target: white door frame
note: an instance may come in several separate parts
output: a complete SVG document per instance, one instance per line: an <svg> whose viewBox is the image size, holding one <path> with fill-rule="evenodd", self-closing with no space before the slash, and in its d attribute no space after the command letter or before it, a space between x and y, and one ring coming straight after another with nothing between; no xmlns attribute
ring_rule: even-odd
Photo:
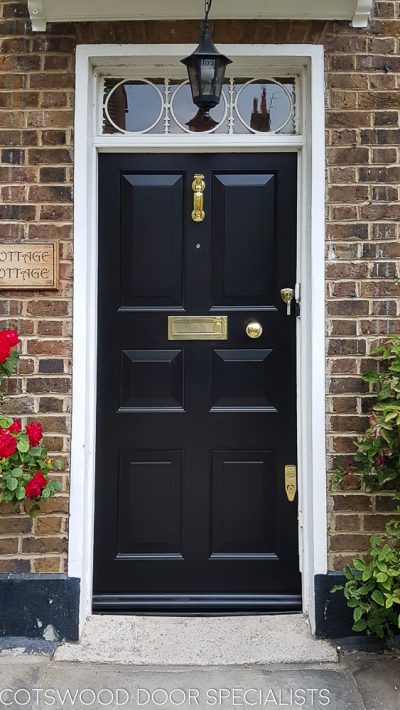
<svg viewBox="0 0 400 710"><path fill-rule="evenodd" d="M93 563L96 405L97 317L97 151L123 152L154 151L247 151L276 150L297 151L299 160L298 199L298 281L301 285L301 317L297 321L298 486L299 492L299 551L302 576L303 611L309 617L313 631L315 626L314 591L314 575L327 572L327 508L325 446L325 392L324 249L325 215L324 55L322 45L222 45L218 48L234 60L266 66L287 64L302 71L303 136L265 135L246 136L220 135L206 136L202 134L161 136L97 135L97 101L95 68L117 60L124 75L123 63L174 64L193 50L193 45L161 45L79 45L76 54L76 84L74 186L74 271L73 368L71 468L70 523L68 575L81 580L80 613L80 631L91 612Z"/></svg>

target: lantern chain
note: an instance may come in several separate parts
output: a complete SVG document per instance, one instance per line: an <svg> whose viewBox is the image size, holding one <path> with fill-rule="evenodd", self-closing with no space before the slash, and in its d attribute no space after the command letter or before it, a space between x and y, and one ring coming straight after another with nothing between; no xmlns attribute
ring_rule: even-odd
<svg viewBox="0 0 400 710"><path fill-rule="evenodd" d="M208 16L211 8L212 2L212 0L205 0L204 5L205 20L208 21Z"/></svg>

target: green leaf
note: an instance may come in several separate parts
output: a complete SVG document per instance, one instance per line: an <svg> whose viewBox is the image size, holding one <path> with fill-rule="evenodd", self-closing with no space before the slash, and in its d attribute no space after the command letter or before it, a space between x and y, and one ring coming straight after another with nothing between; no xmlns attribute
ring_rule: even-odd
<svg viewBox="0 0 400 710"><path fill-rule="evenodd" d="M61 481L55 480L57 481L52 482L52 486L55 492L56 491L60 491L62 489L62 485Z"/></svg>
<svg viewBox="0 0 400 710"><path fill-rule="evenodd" d="M362 581L365 582L369 580L372 576L372 570L369 568L368 568L363 572L362 577Z"/></svg>
<svg viewBox="0 0 400 710"><path fill-rule="evenodd" d="M10 491L14 491L17 489L18 485L18 480L15 478L11 477L7 479L7 487Z"/></svg>
<svg viewBox="0 0 400 710"><path fill-rule="evenodd" d="M376 576L376 578L379 583L383 583L387 581L388 577L388 575L387 574L383 572L379 572Z"/></svg>
<svg viewBox="0 0 400 710"><path fill-rule="evenodd" d="M18 488L15 493L15 496L17 500L22 500L24 499L26 494L24 485Z"/></svg>
<svg viewBox="0 0 400 710"><path fill-rule="evenodd" d="M363 560L356 558L355 560L354 558L353 564L356 570L363 571L366 569L366 564Z"/></svg>
<svg viewBox="0 0 400 710"><path fill-rule="evenodd" d="M40 508L38 504L34 504L31 509L30 508L29 514L31 518L36 518L38 515L40 511Z"/></svg>
<svg viewBox="0 0 400 710"><path fill-rule="evenodd" d="M357 622L360 620L363 615L363 611L358 605L354 610L353 615L354 621Z"/></svg>
<svg viewBox="0 0 400 710"><path fill-rule="evenodd" d="M372 600L376 602L379 606L385 606L385 601L383 595L379 590L375 590L372 594L371 596Z"/></svg>
<svg viewBox="0 0 400 710"><path fill-rule="evenodd" d="M19 452L25 453L29 450L30 446L28 437L24 435L22 435L17 444L17 448Z"/></svg>
<svg viewBox="0 0 400 710"><path fill-rule="evenodd" d="M345 565L343 568L343 573L347 580L351 580L353 577L353 573L349 565Z"/></svg>
<svg viewBox="0 0 400 710"><path fill-rule="evenodd" d="M63 461L59 459L55 459L54 461L54 465L58 470L62 470L63 468Z"/></svg>
<svg viewBox="0 0 400 710"><path fill-rule="evenodd" d="M363 375L362 378L365 381L375 383L379 381L379 377L378 373L374 372L368 372Z"/></svg>
<svg viewBox="0 0 400 710"><path fill-rule="evenodd" d="M352 628L355 631L360 632L364 631L367 627L367 623L365 619L361 619L355 623Z"/></svg>
<svg viewBox="0 0 400 710"><path fill-rule="evenodd" d="M23 470L20 468L15 468L11 471L11 475L15 478L18 478L22 476L23 474Z"/></svg>
<svg viewBox="0 0 400 710"><path fill-rule="evenodd" d="M338 591L342 591L344 588L344 586L342 585L334 585L329 592L334 593Z"/></svg>

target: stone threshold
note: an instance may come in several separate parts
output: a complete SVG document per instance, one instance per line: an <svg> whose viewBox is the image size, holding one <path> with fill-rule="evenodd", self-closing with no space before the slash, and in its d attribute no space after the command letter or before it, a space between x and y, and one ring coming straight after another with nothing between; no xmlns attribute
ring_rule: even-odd
<svg viewBox="0 0 400 710"><path fill-rule="evenodd" d="M110 663L155 666L216 666L301 663L338 663L336 647L330 642L313 637L307 619L301 614L282 615L190 617L95 615L88 619L80 642L60 645L55 652L54 659L60 661L87 663Z"/></svg>

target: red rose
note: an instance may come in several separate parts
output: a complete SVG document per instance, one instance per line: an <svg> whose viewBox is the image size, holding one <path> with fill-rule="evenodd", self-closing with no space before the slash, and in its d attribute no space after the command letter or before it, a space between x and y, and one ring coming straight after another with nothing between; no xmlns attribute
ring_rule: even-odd
<svg viewBox="0 0 400 710"><path fill-rule="evenodd" d="M17 433L21 432L21 420L19 419L14 419L12 423L12 424L5 430L11 433Z"/></svg>
<svg viewBox="0 0 400 710"><path fill-rule="evenodd" d="M0 458L7 458L11 456L15 453L17 446L17 442L15 437L11 433L6 430L2 430L0 433Z"/></svg>
<svg viewBox="0 0 400 710"><path fill-rule="evenodd" d="M1 337L8 343L9 347L13 347L19 343L19 337L17 331L13 330L5 330L1 331Z"/></svg>
<svg viewBox="0 0 400 710"><path fill-rule="evenodd" d="M47 481L45 477L41 471L37 471L34 475L32 479L25 486L25 494L27 498L35 498L40 496L43 489L47 485Z"/></svg>
<svg viewBox="0 0 400 710"><path fill-rule="evenodd" d="M6 340L2 340L0 337L0 362L4 362L10 355L10 347Z"/></svg>
<svg viewBox="0 0 400 710"><path fill-rule="evenodd" d="M32 422L26 426L26 434L28 435L31 448L38 446L43 436L42 425L39 423Z"/></svg>

